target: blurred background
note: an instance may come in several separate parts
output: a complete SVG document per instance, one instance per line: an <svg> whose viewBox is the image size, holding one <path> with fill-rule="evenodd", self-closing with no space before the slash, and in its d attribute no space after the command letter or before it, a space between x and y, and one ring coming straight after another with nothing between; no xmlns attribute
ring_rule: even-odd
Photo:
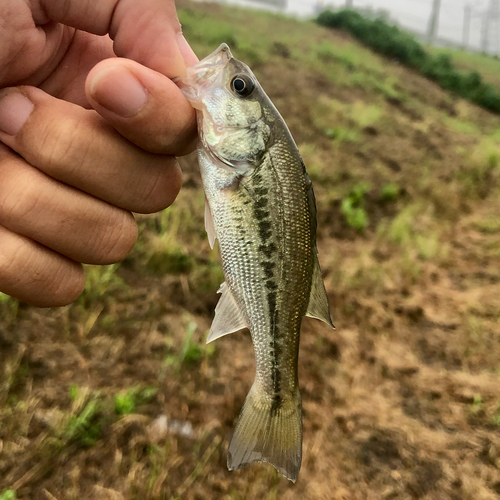
<svg viewBox="0 0 500 500"><path fill-rule="evenodd" d="M500 1L494 0L348 0L332 2L325 0L221 0L222 3L270 10L287 14L297 15L304 18L312 17L325 9L354 8L370 16L380 16L389 19L415 34L419 38L432 44L460 48L492 54L500 55Z"/></svg>
<svg viewBox="0 0 500 500"><path fill-rule="evenodd" d="M172 208L152 216L138 216L141 237L125 262L109 267L87 267L87 288L75 304L59 309L35 310L0 293L0 500L157 499L493 500L500 497L500 169L500 62L498 58L498 1L469 3L447 0L354 0L347 4L281 0L219 4L181 0L177 3L185 35L201 58L226 41L238 58L248 63L289 125L314 185L318 207L319 255L336 331L315 320L304 319L299 360L299 375L304 411L304 452L302 469L296 486L279 476L270 465L256 464L231 474L226 467L227 446L240 410L254 376L254 352L246 330L205 345L223 277L217 249L210 250L204 228L204 196L195 157L183 158L184 187Z"/></svg>

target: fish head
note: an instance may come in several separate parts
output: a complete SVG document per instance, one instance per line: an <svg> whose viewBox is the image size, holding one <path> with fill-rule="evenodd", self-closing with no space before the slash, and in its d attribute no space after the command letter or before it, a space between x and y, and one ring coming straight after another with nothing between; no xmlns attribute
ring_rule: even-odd
<svg viewBox="0 0 500 500"><path fill-rule="evenodd" d="M268 147L274 119L273 107L269 99L262 89L255 76L247 65L234 58L226 44L222 44L217 50L187 70L187 74L176 82L183 93L197 111L199 135L205 149L225 167L244 173L252 167L256 166Z"/></svg>

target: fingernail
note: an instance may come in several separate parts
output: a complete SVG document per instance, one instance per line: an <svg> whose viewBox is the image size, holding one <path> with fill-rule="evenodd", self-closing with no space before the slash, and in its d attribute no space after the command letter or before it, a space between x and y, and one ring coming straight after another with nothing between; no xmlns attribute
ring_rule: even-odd
<svg viewBox="0 0 500 500"><path fill-rule="evenodd" d="M147 101L147 93L145 89L136 77L131 73L122 69L117 70L113 68L111 69L106 69L94 76L90 86L90 95L102 106L112 112L120 116L129 117L135 116L145 105Z"/></svg>
<svg viewBox="0 0 500 500"><path fill-rule="evenodd" d="M177 34L177 44L180 52L187 66L191 66L197 63L199 60L198 58L182 33Z"/></svg>
<svg viewBox="0 0 500 500"><path fill-rule="evenodd" d="M19 92L11 92L0 99L0 131L12 136L16 135L20 130L33 110L34 106L32 102L23 94Z"/></svg>

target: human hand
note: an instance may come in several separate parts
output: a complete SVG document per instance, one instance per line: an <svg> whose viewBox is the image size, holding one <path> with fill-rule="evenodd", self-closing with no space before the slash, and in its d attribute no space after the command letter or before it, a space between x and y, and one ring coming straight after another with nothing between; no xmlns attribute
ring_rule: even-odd
<svg viewBox="0 0 500 500"><path fill-rule="evenodd" d="M98 2L77 0L2 0L0 7L0 136L0 212L0 291L37 306L58 306L74 301L84 288L85 280L81 263L108 264L122 260L132 248L137 236L137 227L131 212L152 213L170 205L180 189L182 175L174 158L193 149L196 132L193 110L169 77L181 75L187 65L196 62L196 57L181 34L173 0L102 0Z"/></svg>

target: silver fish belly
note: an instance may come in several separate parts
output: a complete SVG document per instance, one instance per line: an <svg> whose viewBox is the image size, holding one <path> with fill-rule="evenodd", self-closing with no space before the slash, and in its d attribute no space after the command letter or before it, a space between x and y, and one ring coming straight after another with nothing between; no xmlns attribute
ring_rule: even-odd
<svg viewBox="0 0 500 500"><path fill-rule="evenodd" d="M256 377L240 415L228 452L228 466L230 470L238 469L255 461L269 462L288 479L296 481L301 464L302 432L301 409L297 370L301 321L304 315L319 318L332 326L316 251L316 211L313 190L299 153L285 123L247 66L233 58L227 46L223 44L218 50L187 71L188 75L179 82L180 88L198 111L200 142L198 158L206 196L206 227L211 245L218 238L225 280L220 289L221 295L207 342L246 327L250 330L256 356Z"/></svg>

